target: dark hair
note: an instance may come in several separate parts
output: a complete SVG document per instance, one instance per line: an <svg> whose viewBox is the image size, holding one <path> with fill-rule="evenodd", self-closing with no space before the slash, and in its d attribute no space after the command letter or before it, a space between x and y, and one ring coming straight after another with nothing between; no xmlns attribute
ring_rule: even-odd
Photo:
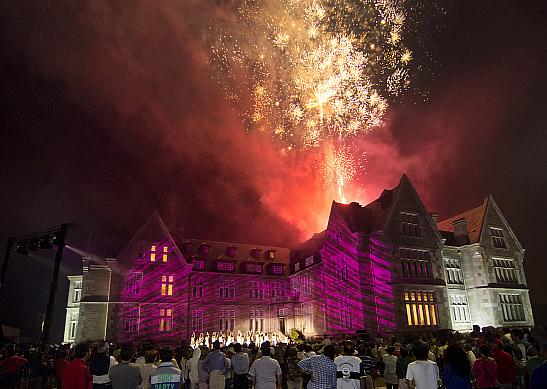
<svg viewBox="0 0 547 389"><path fill-rule="evenodd" d="M85 357L90 350L90 344L87 342L83 342L78 344L77 344L74 349L74 354L75 358L79 358L80 359Z"/></svg>
<svg viewBox="0 0 547 389"><path fill-rule="evenodd" d="M491 347L485 344L479 347L479 353L485 356L485 357L489 357L491 352Z"/></svg>
<svg viewBox="0 0 547 389"><path fill-rule="evenodd" d="M417 341L413 343L413 353L417 360L427 360L429 351L429 345L425 342L421 341Z"/></svg>
<svg viewBox="0 0 547 389"><path fill-rule="evenodd" d="M336 355L336 349L334 345L332 344L330 344L324 347L324 349L323 354L328 357L334 360L334 359Z"/></svg>
<svg viewBox="0 0 547 389"><path fill-rule="evenodd" d="M400 352L400 356L403 357L407 357L409 355L408 350L406 347L401 347Z"/></svg>
<svg viewBox="0 0 547 389"><path fill-rule="evenodd" d="M156 361L157 357L156 351L152 350L150 350L145 352L145 362L148 363L153 363Z"/></svg>
<svg viewBox="0 0 547 389"><path fill-rule="evenodd" d="M173 358L173 350L170 348L163 348L159 350L159 355L162 362L170 362Z"/></svg>
<svg viewBox="0 0 547 389"><path fill-rule="evenodd" d="M309 352L313 351L313 349L311 345L312 344L306 343L304 346L304 350L305 352Z"/></svg>
<svg viewBox="0 0 547 389"><path fill-rule="evenodd" d="M393 354L395 351L395 347L391 346L387 347L387 350L386 350L389 355L393 355Z"/></svg>
<svg viewBox="0 0 547 389"><path fill-rule="evenodd" d="M263 356L269 356L271 355L271 351L270 347L261 347L261 351Z"/></svg>
<svg viewBox="0 0 547 389"><path fill-rule="evenodd" d="M120 355L120 359L123 361L130 361L132 358L135 352L135 348L131 345L125 345L121 348Z"/></svg>
<svg viewBox="0 0 547 389"><path fill-rule="evenodd" d="M220 349L220 342L217 340L215 340L212 345L213 345L213 349L218 350Z"/></svg>
<svg viewBox="0 0 547 389"><path fill-rule="evenodd" d="M452 368L455 374L460 377L464 377L469 375L471 370L470 364L466 353L463 348L458 345L453 344L449 346L446 351L445 359L445 363L451 365Z"/></svg>
<svg viewBox="0 0 547 389"><path fill-rule="evenodd" d="M235 343L233 347L235 352L237 353L241 352L242 348L242 345L239 343Z"/></svg>
<svg viewBox="0 0 547 389"><path fill-rule="evenodd" d="M353 343L348 341L349 342L345 342L343 346L343 353L347 355L354 355L355 351L355 348Z"/></svg>

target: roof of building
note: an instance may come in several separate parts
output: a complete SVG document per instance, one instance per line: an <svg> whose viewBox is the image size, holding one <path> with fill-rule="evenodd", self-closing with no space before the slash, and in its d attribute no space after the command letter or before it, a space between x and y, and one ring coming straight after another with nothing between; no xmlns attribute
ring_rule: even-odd
<svg viewBox="0 0 547 389"><path fill-rule="evenodd" d="M471 244L479 242L486 211L488 197L483 202L483 204L475 208L449 218L438 223L438 228L443 236L450 238L448 233L452 233L452 240L454 231L453 222L462 219L466 219L469 241ZM450 244L447 239L447 244Z"/></svg>

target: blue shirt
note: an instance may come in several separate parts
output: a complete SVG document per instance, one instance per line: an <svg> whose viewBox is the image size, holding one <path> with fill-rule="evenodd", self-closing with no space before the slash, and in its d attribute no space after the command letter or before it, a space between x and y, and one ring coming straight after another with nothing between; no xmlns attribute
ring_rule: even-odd
<svg viewBox="0 0 547 389"><path fill-rule="evenodd" d="M229 364L227 359L224 353L218 350L214 350L208 354L205 359L203 363L203 369L207 372L211 372L216 370L221 371L224 373L227 373L229 369Z"/></svg>
<svg viewBox="0 0 547 389"><path fill-rule="evenodd" d="M470 375L463 376L459 376L455 374L450 364L445 364L444 372L443 377L443 381L447 389L471 389Z"/></svg>
<svg viewBox="0 0 547 389"><path fill-rule="evenodd" d="M303 371L312 373L311 381L307 384L307 389L337 389L337 366L332 359L324 355L317 355L303 360L298 363L298 367Z"/></svg>
<svg viewBox="0 0 547 389"><path fill-rule="evenodd" d="M547 388L547 362L544 362L543 364L535 368L533 371L530 382L530 389L543 389Z"/></svg>

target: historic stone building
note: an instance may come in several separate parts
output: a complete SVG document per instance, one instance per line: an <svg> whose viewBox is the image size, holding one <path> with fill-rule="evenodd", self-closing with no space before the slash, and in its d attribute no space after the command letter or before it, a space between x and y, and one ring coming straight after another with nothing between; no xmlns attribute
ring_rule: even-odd
<svg viewBox="0 0 547 389"><path fill-rule="evenodd" d="M95 339L118 341L155 339L162 342L179 341L193 333L220 331L288 332L293 327L309 335L365 330L370 333L386 334L405 331L419 332L440 329L470 330L472 324L499 326L533 326L533 318L523 268L524 250L491 196L479 207L438 223L436 215L428 212L407 177L403 176L395 188L384 191L378 199L367 205L333 203L326 230L293 249L267 246L191 239L178 241L172 236L158 214L154 213L117 257L99 261L83 258L83 275L69 276L70 286L65 329L65 342Z"/></svg>

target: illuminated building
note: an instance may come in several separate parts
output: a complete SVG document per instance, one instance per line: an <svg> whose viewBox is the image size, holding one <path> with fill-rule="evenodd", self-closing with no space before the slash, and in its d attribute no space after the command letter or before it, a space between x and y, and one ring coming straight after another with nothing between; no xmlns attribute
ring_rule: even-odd
<svg viewBox="0 0 547 389"><path fill-rule="evenodd" d="M157 213L153 214L116 258L108 258L100 264L83 257L83 275L69 276L70 285L64 342L92 339L179 342L194 333L221 331L287 332L295 327L307 335L344 333L365 330L373 334L428 331L440 329L470 330L473 324L500 326L533 326L533 319L523 267L524 250L491 196L479 207L438 223L436 215L428 212L407 177L403 176L395 188L383 191L379 198L367 205L333 203L326 230L292 249L260 245L194 240L175 241Z"/></svg>

